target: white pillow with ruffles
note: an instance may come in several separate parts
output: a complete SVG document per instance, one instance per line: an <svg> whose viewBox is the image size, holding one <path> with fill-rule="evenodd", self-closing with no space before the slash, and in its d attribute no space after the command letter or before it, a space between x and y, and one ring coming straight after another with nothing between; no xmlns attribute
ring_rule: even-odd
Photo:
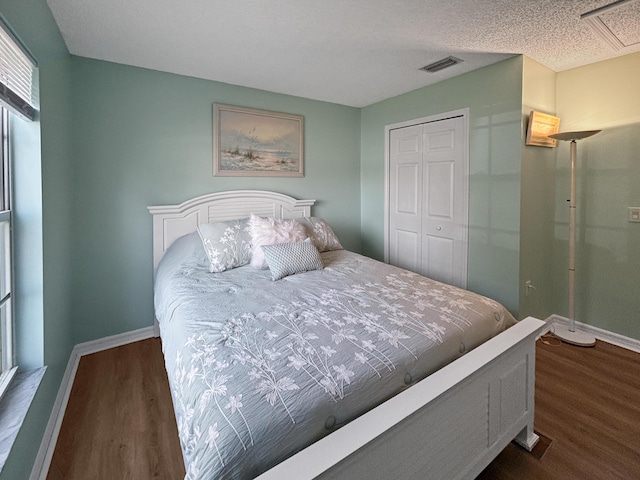
<svg viewBox="0 0 640 480"><path fill-rule="evenodd" d="M260 217L252 214L249 220L249 231L251 236L252 248L251 266L258 269L264 269L268 268L261 246L302 241L309 237L303 225L293 220L281 220L268 217Z"/></svg>

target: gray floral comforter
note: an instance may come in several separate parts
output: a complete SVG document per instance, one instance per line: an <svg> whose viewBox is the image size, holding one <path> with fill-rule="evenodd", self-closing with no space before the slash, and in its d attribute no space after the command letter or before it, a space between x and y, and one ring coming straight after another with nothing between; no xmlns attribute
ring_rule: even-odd
<svg viewBox="0 0 640 480"><path fill-rule="evenodd" d="M325 268L272 281L268 270L256 270L248 266L211 274L197 233L178 239L167 253L156 274L155 305L188 479L252 478L485 341L514 323L513 317L495 301L344 250L322 253Z"/></svg>

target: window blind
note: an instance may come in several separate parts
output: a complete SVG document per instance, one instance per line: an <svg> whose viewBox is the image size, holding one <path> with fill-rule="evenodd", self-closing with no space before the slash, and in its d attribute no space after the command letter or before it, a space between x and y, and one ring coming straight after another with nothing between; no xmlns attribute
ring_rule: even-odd
<svg viewBox="0 0 640 480"><path fill-rule="evenodd" d="M30 120L34 119L36 111L34 107L37 103L34 92L33 82L35 70L35 65L16 43L12 36L6 30L4 26L0 24L0 101L11 111Z"/></svg>

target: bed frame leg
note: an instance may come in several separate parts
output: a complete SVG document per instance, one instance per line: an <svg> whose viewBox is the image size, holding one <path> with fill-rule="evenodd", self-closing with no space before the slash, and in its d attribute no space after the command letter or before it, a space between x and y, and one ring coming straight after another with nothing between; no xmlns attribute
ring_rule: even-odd
<svg viewBox="0 0 640 480"><path fill-rule="evenodd" d="M514 441L519 445L527 450L527 451L531 452L539 440L539 436L534 432L532 425L528 425L515 437Z"/></svg>

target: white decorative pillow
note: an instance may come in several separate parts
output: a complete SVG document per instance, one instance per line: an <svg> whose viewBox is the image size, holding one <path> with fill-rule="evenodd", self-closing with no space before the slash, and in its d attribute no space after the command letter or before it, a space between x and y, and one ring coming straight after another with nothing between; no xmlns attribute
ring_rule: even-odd
<svg viewBox="0 0 640 480"><path fill-rule="evenodd" d="M262 245L262 249L272 275L272 280L276 281L287 276L312 270L319 270L323 268L322 260L319 251L309 238L302 242L284 243L269 245Z"/></svg>
<svg viewBox="0 0 640 480"><path fill-rule="evenodd" d="M317 217L305 217L296 219L296 221L304 225L308 235L312 240L317 249L321 252L336 250L342 250L343 248L337 237L331 228L324 219Z"/></svg>
<svg viewBox="0 0 640 480"><path fill-rule="evenodd" d="M293 220L279 220L272 218L264 218L252 214L249 220L249 228L252 244L252 249L251 266L258 269L264 269L268 268L261 246L268 245L291 242L297 242L305 240L308 236L303 225Z"/></svg>
<svg viewBox="0 0 640 480"><path fill-rule="evenodd" d="M251 236L249 230L249 219L242 219L223 222L218 222L199 225L198 230L203 246L210 263L210 272L220 272L248 264L251 260Z"/></svg>

